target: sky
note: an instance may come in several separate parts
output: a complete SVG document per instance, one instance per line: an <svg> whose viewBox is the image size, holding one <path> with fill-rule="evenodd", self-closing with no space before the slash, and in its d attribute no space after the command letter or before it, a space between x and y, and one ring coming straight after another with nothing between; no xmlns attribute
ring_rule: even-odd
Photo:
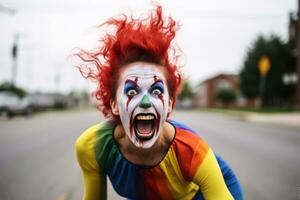
<svg viewBox="0 0 300 200"><path fill-rule="evenodd" d="M0 0L0 8L4 7L16 10L14 15L4 9L0 9L0 24L1 28L0 47L0 82L11 80L12 63L11 50L15 36L19 35L19 50L17 62L18 69L16 84L32 92L36 91L53 92L68 92L72 90L84 90L94 86L82 78L70 57L72 50L77 47L90 49L97 46L100 33L96 26L102 23L109 18L123 13L132 14L136 17L145 16L153 7L153 1L145 0L111 0L107 1L93 0ZM286 41L288 32L289 13L297 10L297 0L254 0L250 1L238 0L228 0L224 1L216 0L206 1L202 0L194 1L190 0L180 1L171 0L167 1L159 0L156 3L163 5L164 15L171 16L180 23L181 27L176 36L176 41L183 53L183 66L182 71L185 77L194 85L219 73L234 73L239 74L248 49L259 35L269 36L274 33Z"/></svg>

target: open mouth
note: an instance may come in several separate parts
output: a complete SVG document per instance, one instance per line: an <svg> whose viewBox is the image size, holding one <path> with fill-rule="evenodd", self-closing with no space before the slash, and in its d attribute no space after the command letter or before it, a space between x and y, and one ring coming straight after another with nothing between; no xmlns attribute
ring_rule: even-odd
<svg viewBox="0 0 300 200"><path fill-rule="evenodd" d="M154 136L156 124L156 118L154 114L139 114L135 116L134 121L134 128L136 137L140 139L141 140L148 140L152 138Z"/></svg>

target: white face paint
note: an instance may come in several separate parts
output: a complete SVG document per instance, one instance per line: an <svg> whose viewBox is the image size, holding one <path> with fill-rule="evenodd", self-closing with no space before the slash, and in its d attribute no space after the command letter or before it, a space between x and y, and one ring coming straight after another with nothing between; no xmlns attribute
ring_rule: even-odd
<svg viewBox="0 0 300 200"><path fill-rule="evenodd" d="M155 64L137 62L127 66L121 75L118 89L117 90L117 102L121 121L125 131L131 142L136 146L140 148L150 148L156 141L161 131L168 114L169 100L169 95L165 77Z"/></svg>

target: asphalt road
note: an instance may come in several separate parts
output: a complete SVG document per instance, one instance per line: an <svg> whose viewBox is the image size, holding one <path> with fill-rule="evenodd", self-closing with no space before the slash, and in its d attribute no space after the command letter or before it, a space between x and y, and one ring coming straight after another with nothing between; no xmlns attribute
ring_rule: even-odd
<svg viewBox="0 0 300 200"><path fill-rule="evenodd" d="M37 115L27 119L20 117L9 120L0 119L0 200L79 200L82 195L82 183L80 171L75 159L74 144L76 139L86 128L103 120L99 112L90 109L83 111L50 112ZM236 173L241 182L246 200L265 200L300 199L300 129L286 126L262 124L244 121L238 118L208 113L177 111L172 117L191 126L209 143L211 147L229 163ZM109 199L120 199L113 191L109 186Z"/></svg>

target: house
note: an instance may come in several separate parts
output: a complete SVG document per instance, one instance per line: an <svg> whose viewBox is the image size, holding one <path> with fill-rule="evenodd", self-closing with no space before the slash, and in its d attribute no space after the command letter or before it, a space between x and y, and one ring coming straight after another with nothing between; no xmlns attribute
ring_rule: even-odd
<svg viewBox="0 0 300 200"><path fill-rule="evenodd" d="M195 106L206 107L216 107L220 106L220 102L215 98L215 96L218 90L223 89L230 89L236 94L238 94L238 75L230 74L219 74L217 75L205 80L196 87L194 102Z"/></svg>
<svg viewBox="0 0 300 200"><path fill-rule="evenodd" d="M239 107L250 107L257 106L257 100L248 100L243 97L240 92L239 87L239 76L235 74L226 74L222 73L214 76L205 80L198 85L195 89L194 93L195 93L193 101L193 105L199 107L221 107L223 103L219 101L216 97L217 92L222 89L229 89L233 91L237 97L235 101L230 104L230 106Z"/></svg>

